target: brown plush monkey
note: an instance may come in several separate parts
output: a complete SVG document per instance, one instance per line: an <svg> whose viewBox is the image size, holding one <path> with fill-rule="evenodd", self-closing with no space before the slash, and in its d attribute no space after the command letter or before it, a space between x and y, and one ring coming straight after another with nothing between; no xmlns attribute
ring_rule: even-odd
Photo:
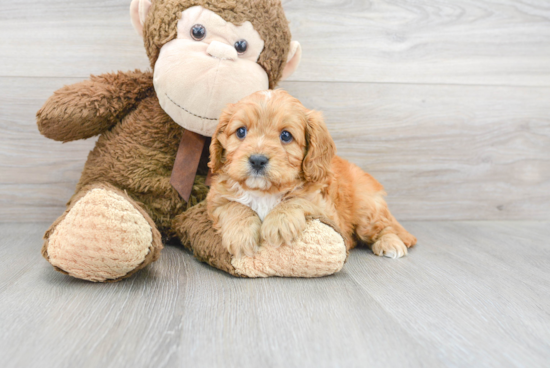
<svg viewBox="0 0 550 368"><path fill-rule="evenodd" d="M237 1L173 0L133 0L130 10L134 26L142 34L153 72L131 72L101 75L56 91L37 114L38 129L45 137L65 142L99 135L95 148L89 155L80 180L64 214L53 223L44 236L43 255L57 270L78 278L94 281L115 281L127 277L157 259L163 246L161 240L178 236L200 260L238 276L321 276L337 272L345 261L346 251L342 238L327 220L311 219L305 232L293 245L275 249L266 245L253 257L234 257L221 247L219 235L213 232L202 202L208 191L205 181L207 157L204 153L204 137L213 134L221 108L255 91L271 88L294 71L298 64L301 52L299 44L291 41L290 31L279 0L241 0ZM190 193L179 195L187 184Z"/></svg>

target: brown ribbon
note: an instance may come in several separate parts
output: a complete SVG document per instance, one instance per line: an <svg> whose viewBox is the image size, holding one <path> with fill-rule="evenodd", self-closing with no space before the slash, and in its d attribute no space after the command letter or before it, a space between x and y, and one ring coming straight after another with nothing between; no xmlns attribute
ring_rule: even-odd
<svg viewBox="0 0 550 368"><path fill-rule="evenodd" d="M201 135L185 129L180 142L171 176L170 182L180 195L186 202L188 201L192 190L200 159L204 149L207 137Z"/></svg>

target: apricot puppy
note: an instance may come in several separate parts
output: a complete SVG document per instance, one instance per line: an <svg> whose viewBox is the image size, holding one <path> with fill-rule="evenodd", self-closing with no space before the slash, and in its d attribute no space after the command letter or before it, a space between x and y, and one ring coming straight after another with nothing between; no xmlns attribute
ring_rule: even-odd
<svg viewBox="0 0 550 368"><path fill-rule="evenodd" d="M333 220L342 231L347 248L354 248L357 238L372 245L373 252L377 255L398 258L407 254L407 248L416 244L416 238L407 232L392 216L384 199L385 193L381 184L358 167L335 155L336 147L319 112L306 109L298 100L282 90L256 92L235 104L228 106L222 113L219 124L213 136L210 148L211 161L209 165L215 175L207 200L207 208L215 228L221 233L223 244L233 256L253 255L261 243L276 246L290 243L306 228L306 216L326 216Z"/></svg>

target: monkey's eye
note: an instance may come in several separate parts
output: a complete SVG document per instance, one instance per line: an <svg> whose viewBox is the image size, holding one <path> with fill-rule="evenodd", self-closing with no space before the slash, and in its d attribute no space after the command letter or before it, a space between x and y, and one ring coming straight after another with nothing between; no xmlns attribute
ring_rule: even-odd
<svg viewBox="0 0 550 368"><path fill-rule="evenodd" d="M206 35L206 29L203 25L199 24L196 24L191 28L190 33L192 38L197 41L200 41L204 39Z"/></svg>
<svg viewBox="0 0 550 368"><path fill-rule="evenodd" d="M281 141L285 143L289 143L292 142L293 138L292 134L286 130L281 132L280 137Z"/></svg>
<svg viewBox="0 0 550 368"><path fill-rule="evenodd" d="M234 46L236 50L239 54L242 54L246 52L248 45L247 41L243 39L236 42L235 42Z"/></svg>
<svg viewBox="0 0 550 368"><path fill-rule="evenodd" d="M246 137L247 131L246 127L241 127L237 129L236 134L239 139L242 139Z"/></svg>

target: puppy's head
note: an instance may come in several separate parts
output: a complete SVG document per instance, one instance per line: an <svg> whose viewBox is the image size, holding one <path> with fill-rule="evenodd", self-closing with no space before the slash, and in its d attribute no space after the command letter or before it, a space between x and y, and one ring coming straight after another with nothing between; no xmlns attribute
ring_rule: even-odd
<svg viewBox="0 0 550 368"><path fill-rule="evenodd" d="M228 106L222 113L218 127L213 136L210 148L210 167L214 173L223 173L247 189L270 191L280 190L298 185L303 181L318 182L326 178L330 170L330 164L336 150L320 113L307 109L296 99L283 90L275 90L254 93L237 103Z"/></svg>

